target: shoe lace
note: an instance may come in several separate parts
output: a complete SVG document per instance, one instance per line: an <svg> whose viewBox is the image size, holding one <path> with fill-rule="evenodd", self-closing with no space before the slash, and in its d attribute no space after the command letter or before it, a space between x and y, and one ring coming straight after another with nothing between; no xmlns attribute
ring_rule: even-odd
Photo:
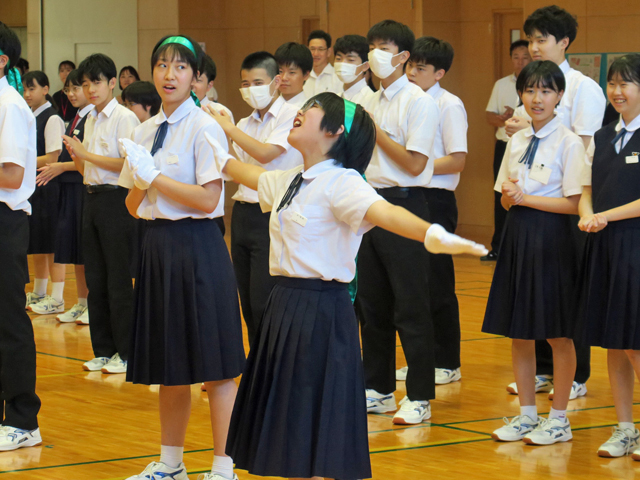
<svg viewBox="0 0 640 480"><path fill-rule="evenodd" d="M412 401L407 398L401 403L400 410L403 411L413 411L422 407L426 407L424 404L419 401Z"/></svg>
<svg viewBox="0 0 640 480"><path fill-rule="evenodd" d="M540 417L538 421L538 426L534 429L539 431L543 431L547 430L550 426L551 421L548 419Z"/></svg>
<svg viewBox="0 0 640 480"><path fill-rule="evenodd" d="M625 430L617 426L613 428L613 432L611 438L605 443L614 443L619 442L625 444L625 454L629 454L628 453L631 447L631 438L629 434Z"/></svg>

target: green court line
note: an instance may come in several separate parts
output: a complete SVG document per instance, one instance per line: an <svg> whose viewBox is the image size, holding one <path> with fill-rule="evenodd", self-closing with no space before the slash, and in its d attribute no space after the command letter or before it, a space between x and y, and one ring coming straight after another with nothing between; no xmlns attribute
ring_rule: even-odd
<svg viewBox="0 0 640 480"><path fill-rule="evenodd" d="M49 353L41 352L35 352L40 355L50 356L54 357L59 358L76 361L83 362L83 363L87 361L87 360L78 359L76 358L59 355Z"/></svg>

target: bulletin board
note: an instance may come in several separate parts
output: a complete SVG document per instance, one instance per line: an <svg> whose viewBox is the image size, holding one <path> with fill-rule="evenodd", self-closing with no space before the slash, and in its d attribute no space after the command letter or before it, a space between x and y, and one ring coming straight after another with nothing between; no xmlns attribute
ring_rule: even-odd
<svg viewBox="0 0 640 480"><path fill-rule="evenodd" d="M608 69L615 59L627 54L629 52L618 52L616 53L590 53L568 54L566 57L571 67L581 72L585 75L591 78L598 83L606 94L606 81Z"/></svg>

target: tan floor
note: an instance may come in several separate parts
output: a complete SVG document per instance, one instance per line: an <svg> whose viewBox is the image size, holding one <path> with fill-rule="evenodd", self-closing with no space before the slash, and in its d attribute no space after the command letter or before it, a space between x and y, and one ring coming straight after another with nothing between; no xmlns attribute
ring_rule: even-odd
<svg viewBox="0 0 640 480"><path fill-rule="evenodd" d="M627 479L640 478L640 463L627 458L603 460L596 455L597 447L608 438L616 419L607 378L604 350L593 349L593 372L587 397L570 402L570 417L575 439L570 443L544 447L525 446L521 443L495 443L489 432L502 425L502 417L518 414L517 397L508 394L504 387L512 381L509 339L482 334L480 330L493 271L493 264L485 265L470 257L460 257L455 260L462 324L462 382L437 387L437 400L433 401L433 421L417 426L393 426L390 415L369 415L371 457L374 479L533 479L554 477L588 479L618 478ZM0 454L0 479L117 480L138 473L151 461L158 458L159 427L157 409L157 388L124 383L124 376L82 372L81 363L92 357L88 327L57 323L55 316L31 316L35 330L38 355L38 392L43 402L40 418L43 446ZM185 461L192 480L209 469L213 454L206 396L193 386L193 410L185 450ZM75 282L70 268L65 293L69 308L75 300ZM544 394L538 394L538 408L543 414L549 411L550 403ZM396 400L404 397L404 382L397 382ZM405 365L402 350L398 348L398 366ZM239 470L240 479L258 478ZM636 417L640 411L636 403Z"/></svg>

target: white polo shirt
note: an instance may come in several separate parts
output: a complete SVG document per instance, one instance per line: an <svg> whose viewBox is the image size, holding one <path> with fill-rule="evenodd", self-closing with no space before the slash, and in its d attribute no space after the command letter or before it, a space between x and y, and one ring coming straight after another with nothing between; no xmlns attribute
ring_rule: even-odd
<svg viewBox="0 0 640 480"><path fill-rule="evenodd" d="M502 183L510 178L519 180L517 184L522 190L524 194L558 198L581 194L583 170L586 166L585 157L585 149L581 138L561 123L557 116L538 132L534 132L531 126L519 131L511 137L507 144L505 153L494 188L498 192L502 192ZM520 162L531 140L534 135L540 139L537 151L533 161L534 166L530 170L526 164ZM551 174L546 184L529 177L536 163L551 168Z"/></svg>
<svg viewBox="0 0 640 480"><path fill-rule="evenodd" d="M347 90L342 93L342 97L354 103L364 105L368 100L375 92L369 87L365 79L364 78L359 81L353 85Z"/></svg>
<svg viewBox="0 0 640 480"><path fill-rule="evenodd" d="M259 178L258 191L262 212L271 211L269 229L271 242L269 260L270 274L298 278L319 278L327 281L336 280L347 284L355 277L355 261L363 235L374 226L363 218L373 203L383 200L358 172L335 164L334 160L328 160L315 165L303 173L303 182L299 192L293 199L290 205L277 212L280 203L294 177L304 169L302 165L291 170L265 172Z"/></svg>
<svg viewBox="0 0 640 480"><path fill-rule="evenodd" d="M205 96L201 101L200 99L201 106L202 108L211 103L219 114L222 110L223 111L228 114L233 124L234 123L235 125L235 122L233 114L230 109L229 109L225 106L217 102L211 101L205 94Z"/></svg>
<svg viewBox="0 0 640 480"><path fill-rule="evenodd" d="M0 79L0 168L9 163L25 168L22 184L18 189L0 188L0 201L6 204L13 211L22 210L30 214L32 210L29 200L35 189L35 183L37 159L37 145L36 120L31 110L21 95L8 82L6 76Z"/></svg>
<svg viewBox="0 0 640 480"><path fill-rule="evenodd" d="M516 88L516 77L514 73L498 80L494 85L490 99L485 111L503 115L506 111L506 107L510 107L515 111L519 104L519 97ZM496 129L496 139L506 142L510 139L506 132L504 126Z"/></svg>
<svg viewBox="0 0 640 480"><path fill-rule="evenodd" d="M306 92L305 94L304 89L302 92L288 100L286 100L286 103L288 103L299 109L306 103L307 99Z"/></svg>
<svg viewBox="0 0 640 480"><path fill-rule="evenodd" d="M285 151L269 163L265 164L260 163L243 150L238 144L234 143L233 146L238 158L245 163L259 166L268 170L287 170L303 164L302 154L288 143L288 137L297 113L298 109L286 102L280 95L261 119L256 109L250 116L242 119L238 123L237 127L245 133L262 143L276 145L282 147ZM239 185L237 192L231 197L235 200L252 203L258 203L258 192L243 185Z"/></svg>
<svg viewBox="0 0 640 480"><path fill-rule="evenodd" d="M50 153L58 150L62 150L63 146L62 137L65 133L65 127L63 119L58 115L52 115L47 121L44 132L45 144L45 153ZM47 101L33 112L34 116L37 117L44 111L53 106Z"/></svg>
<svg viewBox="0 0 640 480"><path fill-rule="evenodd" d="M365 106L369 112L373 112L376 124L391 137L390 138L410 151L421 153L429 157L425 170L419 176L413 176L397 164L376 145L371 161L365 173L368 182L375 188L427 186L430 182L433 173L434 161L432 150L439 122L439 111L435 101L418 86L409 82L407 76L403 75L386 89L382 88L370 97Z"/></svg>
<svg viewBox="0 0 640 480"><path fill-rule="evenodd" d="M444 89L437 83L426 92L436 101L440 112L440 119L433 148L433 160L455 153L462 152L467 153L467 131L468 127L466 110L461 99ZM428 188L439 188L454 191L460 180L460 172L452 174L433 175Z"/></svg>
<svg viewBox="0 0 640 480"><path fill-rule="evenodd" d="M140 123L136 115L131 111L117 102L114 97L99 114L95 109L90 112L85 124L83 144L88 151L97 155L115 158L124 158L124 152L119 145L118 138L131 138L133 131ZM101 185L105 184L118 185L118 179L121 173L106 170L86 161L84 165L84 184L91 185Z"/></svg>
<svg viewBox="0 0 640 480"><path fill-rule="evenodd" d="M318 76L312 68L310 75L303 87L306 97L310 98L320 93L328 92L332 92L340 95L343 91L343 82L336 76L334 67L329 62Z"/></svg>
<svg viewBox="0 0 640 480"><path fill-rule="evenodd" d="M193 185L203 185L221 178L215 160L213 150L203 135L207 132L224 147L228 145L225 133L216 121L195 105L192 98L188 98L167 118L162 108L158 114L137 127L133 133L133 141L151 151L156 133L160 125L167 120L169 124L167 133L161 149L157 151L153 158L156 166L162 174L182 183ZM146 191L146 195L137 211L139 217L150 220L159 219L177 220L188 217L197 219L221 217L224 213L224 182L218 204L213 212L208 214L200 210L188 207L168 197L152 186ZM130 189L134 186L133 177L126 161L120 175L120 185Z"/></svg>

